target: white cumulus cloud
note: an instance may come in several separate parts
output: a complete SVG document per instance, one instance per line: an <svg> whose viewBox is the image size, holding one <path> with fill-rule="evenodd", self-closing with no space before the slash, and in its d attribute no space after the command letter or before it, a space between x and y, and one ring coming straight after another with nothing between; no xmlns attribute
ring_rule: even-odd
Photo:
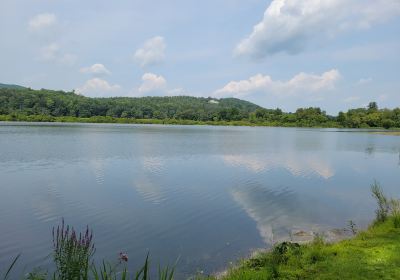
<svg viewBox="0 0 400 280"><path fill-rule="evenodd" d="M264 14L263 20L253 27L253 31L244 39L238 44L235 50L235 54L257 58L262 58L268 55L280 52L286 52L292 54L302 51L313 38L323 36L328 37L332 37L345 30L369 28L371 25L385 21L395 16L400 15L400 0L280 0L273 0L267 8Z"/></svg>
<svg viewBox="0 0 400 280"><path fill-rule="evenodd" d="M145 73L142 77L142 83L138 90L140 94L141 94L158 91L163 91L166 89L167 83L166 79L162 76L161 75L157 76L156 74L150 73Z"/></svg>
<svg viewBox="0 0 400 280"><path fill-rule="evenodd" d="M118 85L113 85L108 82L105 80L98 78L94 78L85 82L85 84L81 87L76 89L76 92L83 95L87 96L96 97L104 97L114 95L122 88Z"/></svg>
<svg viewBox="0 0 400 280"><path fill-rule="evenodd" d="M80 70L81 73L95 74L98 75L106 74L108 75L112 73L103 65L104 64L96 63L91 66L82 68Z"/></svg>
<svg viewBox="0 0 400 280"><path fill-rule="evenodd" d="M34 17L28 22L28 26L29 30L34 31L38 31L52 26L57 22L57 18L54 14L48 13L42 13L44 14L39 14Z"/></svg>
<svg viewBox="0 0 400 280"><path fill-rule="evenodd" d="M307 92L316 92L333 89L335 87L335 83L340 79L340 74L338 70L332 68L332 70L325 72L320 75L314 74L310 74L302 72L296 75L288 81L273 80L270 76L259 74L253 76L246 80L232 81L227 84L222 88L216 91L214 95L218 97L235 97L240 98L257 93L270 93L280 95L290 95Z"/></svg>
<svg viewBox="0 0 400 280"><path fill-rule="evenodd" d="M166 45L163 37L159 36L157 36L148 40L144 43L142 47L135 52L134 57L135 61L141 65L143 67L160 63L164 61L165 57L165 51Z"/></svg>

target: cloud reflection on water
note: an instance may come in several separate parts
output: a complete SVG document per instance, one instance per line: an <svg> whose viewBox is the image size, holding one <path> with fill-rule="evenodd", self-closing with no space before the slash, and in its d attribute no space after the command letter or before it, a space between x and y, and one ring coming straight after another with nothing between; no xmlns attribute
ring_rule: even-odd
<svg viewBox="0 0 400 280"><path fill-rule="evenodd" d="M335 175L335 171L328 161L327 161L315 156L307 154L292 156L288 154L269 154L268 156L246 155L225 155L222 157L224 162L228 165L233 166L243 167L253 172L258 173L268 171L275 168L281 168L285 169L295 176L302 176L307 177L312 174L316 174L325 179L329 179Z"/></svg>
<svg viewBox="0 0 400 280"><path fill-rule="evenodd" d="M311 203L288 188L272 189L255 183L240 188L236 188L231 191L233 198L256 223L257 228L264 242L268 245L281 241L290 239L293 232L302 230L307 232L312 231L320 231L326 227L319 223L320 215L328 214L330 209L325 209L316 203Z"/></svg>
<svg viewBox="0 0 400 280"><path fill-rule="evenodd" d="M261 237L266 244L270 245L278 241L290 239L293 232L303 230L307 232L312 231L320 231L324 229L324 225L319 224L321 215L329 215L330 210L306 195L307 194L300 195L291 188L283 187L271 188L262 182L266 179L254 177L251 180L246 182L242 185L231 190L231 194L233 198L244 210L250 218L254 220ZM287 170L293 177L303 177L307 178L314 177L326 180L331 178L335 175L335 171L329 161L323 158L315 156L309 153L298 153L294 156L287 152L285 153L275 153L259 155L248 155L234 154L224 155L222 158L225 164L232 167L243 168L253 173L259 174L278 169L282 169Z"/></svg>
<svg viewBox="0 0 400 280"><path fill-rule="evenodd" d="M165 163L163 159L159 157L141 157L140 163L142 171L138 177L134 179L134 186L137 192L142 196L144 200L150 202L154 204L160 204L166 199L165 195L166 195L165 191L162 186L162 185L155 181L157 176L162 173L165 167Z"/></svg>

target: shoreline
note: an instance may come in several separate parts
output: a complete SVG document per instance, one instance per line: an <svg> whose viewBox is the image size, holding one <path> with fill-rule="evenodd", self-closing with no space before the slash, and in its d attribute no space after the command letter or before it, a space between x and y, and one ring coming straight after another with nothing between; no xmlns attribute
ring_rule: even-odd
<svg viewBox="0 0 400 280"><path fill-rule="evenodd" d="M284 124L276 122L253 122L246 120L225 121L221 120L213 121L204 121L180 119L143 119L123 118L107 117L101 116L85 118L79 117L69 117L71 116L56 117L45 115L27 115L29 116L21 115L14 116L8 115L0 115L0 121L15 122L47 122L54 123L52 122L67 123L98 123L121 124L149 124L172 125L199 125L222 126L237 126L260 127L292 127L315 128L346 128L333 125L309 126L300 126L295 123L288 123Z"/></svg>
<svg viewBox="0 0 400 280"><path fill-rule="evenodd" d="M288 239L282 238L278 239L267 247L261 248L250 249L248 254L244 258L239 258L236 262L238 263L230 263L228 267L215 272L211 274L215 279L219 280L223 280L228 275L231 270L240 269L241 263L248 260L257 258L259 255L272 253L275 246L282 243L295 243L301 245L308 245L312 243L317 237L322 237L327 244L335 244L340 242L344 240L350 240L355 237L351 232L351 230L346 228L331 228L333 229L321 230L322 231L300 229L292 232L291 237ZM367 230L367 228L361 230Z"/></svg>
<svg viewBox="0 0 400 280"><path fill-rule="evenodd" d="M292 128L309 128L340 129L361 130L375 134L400 136L400 128L391 128L387 129L382 127L364 127L356 128L341 126L326 124L328 125L308 126L301 126L295 123L285 123L253 122L245 120L235 121L198 121L190 120L168 119L136 119L124 118L102 117L78 118L80 117L57 117L36 115L28 116L21 116L13 117L9 115L0 115L0 123L4 122L11 123L19 123L23 122L30 123L68 123L97 124L134 124L157 125L173 125L196 126L231 126L254 127L269 127Z"/></svg>
<svg viewBox="0 0 400 280"><path fill-rule="evenodd" d="M400 259L397 253L400 248L400 232L399 219L397 214L381 222L374 221L368 228L352 232L350 238L329 242L318 236L310 242L303 244L288 241L276 244L268 249L256 250L247 257L240 260L235 264L204 279L213 280L288 279L340 279L362 279L366 279L362 276L368 275L368 279L398 279L400 275L400 269L397 265Z"/></svg>
<svg viewBox="0 0 400 280"><path fill-rule="evenodd" d="M375 134L384 135L399 136L400 136L400 131L396 130L391 130L387 131L383 131L377 132L372 132Z"/></svg>

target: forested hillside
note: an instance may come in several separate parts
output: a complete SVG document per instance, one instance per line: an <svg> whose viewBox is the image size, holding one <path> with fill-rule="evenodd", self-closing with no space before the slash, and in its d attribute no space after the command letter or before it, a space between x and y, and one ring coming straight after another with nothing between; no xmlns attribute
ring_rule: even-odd
<svg viewBox="0 0 400 280"><path fill-rule="evenodd" d="M25 89L25 87L17 85L9 84L4 84L0 83L0 89L2 88L17 89Z"/></svg>
<svg viewBox="0 0 400 280"><path fill-rule="evenodd" d="M33 115L70 116L79 117L106 116L118 118L157 119L181 119L205 121L214 120L240 120L248 118L250 113L255 111L261 107L246 101L232 98L218 99L183 96L165 97L143 97L133 98L129 97L107 98L90 98L70 92L43 90L16 89L4 88L0 90L0 115L18 114Z"/></svg>
<svg viewBox="0 0 400 280"><path fill-rule="evenodd" d="M400 108L392 109L379 109L376 103L372 102L365 108L350 109L346 112L339 112L338 116L331 116L319 108L314 107L297 109L295 113L286 113L279 109L266 109L246 101L234 98L226 98L220 99L184 96L162 97L139 97L91 98L69 92L46 90L35 90L23 88L0 88L0 120L67 121L114 122L140 122L137 120L163 120L163 123L178 123L183 120L187 124L206 122L214 124L227 124L226 122L239 125L293 126L304 127L338 127L361 128L377 127L392 128L400 128Z"/></svg>

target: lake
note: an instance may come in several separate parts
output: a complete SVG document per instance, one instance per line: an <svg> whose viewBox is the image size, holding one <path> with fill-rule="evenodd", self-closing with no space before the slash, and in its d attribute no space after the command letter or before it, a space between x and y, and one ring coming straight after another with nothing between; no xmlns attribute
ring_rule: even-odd
<svg viewBox="0 0 400 280"><path fill-rule="evenodd" d="M359 227L365 227L374 217L375 203L370 194L370 185L377 179L388 195L400 197L400 136L380 135L356 130L244 127L179 126L92 124L0 123L0 269L9 264L18 253L22 253L18 268L19 274L36 266L48 267L52 243L51 230L64 217L66 222L82 230L87 223L95 232L96 258L116 262L119 251L128 252L130 266L139 267L149 251L153 265L172 263L178 258L178 278L184 278L197 272L206 274L218 271L256 249L269 247L273 242L288 237L294 229L320 230L346 227L349 220L353 220Z"/></svg>

